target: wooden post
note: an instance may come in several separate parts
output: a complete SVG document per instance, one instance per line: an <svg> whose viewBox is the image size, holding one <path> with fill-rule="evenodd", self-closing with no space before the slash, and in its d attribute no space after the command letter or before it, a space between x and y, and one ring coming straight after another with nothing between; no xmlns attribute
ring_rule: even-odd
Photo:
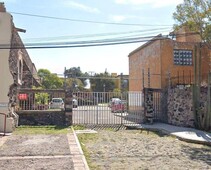
<svg viewBox="0 0 211 170"><path fill-rule="evenodd" d="M197 47L195 44L194 51L194 78L193 89L192 94L193 92L193 109L194 119L195 127L198 128L199 128L198 113L198 109L197 104L198 106L197 102L198 103L197 86Z"/></svg>

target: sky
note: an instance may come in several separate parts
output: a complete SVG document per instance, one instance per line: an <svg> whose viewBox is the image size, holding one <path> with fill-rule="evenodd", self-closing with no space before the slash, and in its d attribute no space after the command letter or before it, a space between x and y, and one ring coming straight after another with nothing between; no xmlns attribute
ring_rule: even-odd
<svg viewBox="0 0 211 170"><path fill-rule="evenodd" d="M175 12L177 4L183 3L183 0L35 0L0 0L0 2L4 2L7 12L12 14L15 26L26 30L26 33L19 33L24 43L24 44L31 43L43 43L47 44L52 43L56 44L61 42L68 43L76 43L79 41L107 40L108 39L112 40L116 38L134 38L150 36L155 36L161 33L165 35L172 31L172 27L175 22L172 17L173 12ZM125 74L129 74L129 61L128 56L130 52L141 46L144 42L137 43L103 46L85 47L41 49L29 49L27 50L33 63L36 65L37 70L42 68L50 70L52 73L63 74L65 68L80 67L83 72L87 72L91 74L96 73L101 73L106 70L110 73ZM46 17L35 17L31 15L48 16Z"/></svg>

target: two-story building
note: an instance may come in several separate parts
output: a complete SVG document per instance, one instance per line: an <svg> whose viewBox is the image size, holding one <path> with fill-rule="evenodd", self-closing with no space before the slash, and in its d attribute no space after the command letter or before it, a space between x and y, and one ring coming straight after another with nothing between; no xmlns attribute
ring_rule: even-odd
<svg viewBox="0 0 211 170"><path fill-rule="evenodd" d="M166 87L169 82L175 84L189 84L193 82L194 74L194 66L196 61L197 65L201 63L201 72L202 80L206 81L208 73L210 69L210 63L211 51L206 45L202 43L199 35L195 33L189 32L185 28L181 28L178 32L174 33L176 39L165 38L161 35L156 36L154 38L133 51L129 55L129 91L142 91L144 87L156 88L160 89ZM199 59L199 54L201 51L201 59ZM195 60L194 55L197 56Z"/></svg>

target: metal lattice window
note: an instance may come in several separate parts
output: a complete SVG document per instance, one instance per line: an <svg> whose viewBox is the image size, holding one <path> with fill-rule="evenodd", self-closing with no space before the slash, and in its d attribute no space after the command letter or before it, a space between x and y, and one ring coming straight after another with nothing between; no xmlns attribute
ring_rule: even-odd
<svg viewBox="0 0 211 170"><path fill-rule="evenodd" d="M192 51L190 50L174 50L174 64L177 65L191 65L193 64L192 55Z"/></svg>

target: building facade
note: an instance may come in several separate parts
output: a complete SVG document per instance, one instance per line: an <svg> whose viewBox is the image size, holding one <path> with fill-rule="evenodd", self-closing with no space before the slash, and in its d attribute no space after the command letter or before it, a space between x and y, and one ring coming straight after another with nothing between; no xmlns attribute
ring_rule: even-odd
<svg viewBox="0 0 211 170"><path fill-rule="evenodd" d="M210 60L211 52L206 45L201 43L199 35L187 33L183 28L177 32L175 40L168 38L164 38L160 35L133 51L129 55L129 91L142 91L144 87L147 87L159 89L166 87L168 83L179 84L191 84L194 79L194 67L195 63L201 64L201 71L202 81L206 82L208 73L210 70ZM199 58L201 52L201 61ZM195 56L197 56L195 60Z"/></svg>
<svg viewBox="0 0 211 170"><path fill-rule="evenodd" d="M5 129L5 122L6 124L6 132L11 132L13 128L18 122L18 117L15 112L15 108L18 98L17 88L24 87L30 88L32 85L39 86L39 80L35 66L32 62L29 56L19 35L18 32L24 32L26 31L15 27L14 25L12 16L8 13L7 13L5 8L4 3L0 3L0 113L4 113L6 116L6 123L5 120L5 116L2 114L0 114L0 133Z"/></svg>

